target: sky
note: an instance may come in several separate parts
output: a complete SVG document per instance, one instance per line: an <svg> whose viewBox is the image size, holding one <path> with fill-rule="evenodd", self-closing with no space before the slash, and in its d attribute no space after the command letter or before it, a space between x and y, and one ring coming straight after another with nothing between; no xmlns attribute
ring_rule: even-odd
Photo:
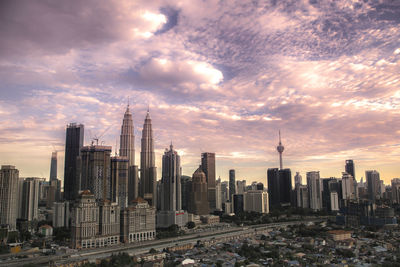
<svg viewBox="0 0 400 267"><path fill-rule="evenodd" d="M118 142L123 115L129 99L135 127L136 164L139 164L140 138L146 111L149 106L153 124L158 174L160 179L162 154L171 141L181 156L183 174L191 175L199 165L201 152L215 152L217 157L217 176L227 181L229 169L236 169L236 179L266 183L266 169L280 166L277 150L279 128L284 146L283 165L301 173L304 182L307 171L320 171L321 177L340 177L347 159L354 159L357 180L365 176L365 170L377 169L386 183L400 174L400 0L339 0L195 1L133 1L129 0L113 1L98 0L72 1L2 0L0 6L0 165L12 164L20 170L20 176L49 177L51 151L58 150L58 177L63 180L65 132L67 123L76 122L85 124L85 144L90 144L92 138L98 135L104 144L115 147Z"/></svg>

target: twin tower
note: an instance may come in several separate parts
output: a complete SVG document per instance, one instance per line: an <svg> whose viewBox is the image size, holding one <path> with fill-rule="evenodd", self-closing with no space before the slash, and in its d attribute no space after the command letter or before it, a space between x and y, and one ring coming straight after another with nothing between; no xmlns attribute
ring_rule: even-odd
<svg viewBox="0 0 400 267"><path fill-rule="evenodd" d="M135 199L139 196L148 202L150 206L156 206L157 201L156 198L157 194L156 187L156 178L157 176L155 164L154 142L151 118L148 109L144 122L141 141L140 166L140 183L138 177L138 167L135 163L135 142L134 129L132 115L129 109L129 103L125 112L121 129L119 157L124 157L128 159L128 172L129 188L133 190L129 194L129 202Z"/></svg>

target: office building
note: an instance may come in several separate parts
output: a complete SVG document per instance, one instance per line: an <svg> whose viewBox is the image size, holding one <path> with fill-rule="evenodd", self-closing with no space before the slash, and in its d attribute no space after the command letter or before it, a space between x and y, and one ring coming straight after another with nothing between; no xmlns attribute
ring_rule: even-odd
<svg viewBox="0 0 400 267"><path fill-rule="evenodd" d="M291 203L292 182L291 174L291 170L289 169L280 169L279 172L279 201L281 206L289 206Z"/></svg>
<svg viewBox="0 0 400 267"><path fill-rule="evenodd" d="M111 182L113 183L111 186L112 190L111 195L111 201L119 204L120 208L128 207L129 184L128 181L128 162L129 164L128 158L119 156L114 156L116 157L111 157Z"/></svg>
<svg viewBox="0 0 400 267"><path fill-rule="evenodd" d="M139 195L148 202L150 206L157 206L157 189L156 176L157 178L155 163L154 141L153 136L152 123L149 112L148 110L144 123L142 132L141 147L141 153L140 176Z"/></svg>
<svg viewBox="0 0 400 267"><path fill-rule="evenodd" d="M192 178L192 182L191 199L188 211L193 214L200 215L205 215L209 213L208 193L207 192L208 188L207 187L206 175L205 174L202 170L201 165L193 174Z"/></svg>
<svg viewBox="0 0 400 267"><path fill-rule="evenodd" d="M297 185L295 189L296 195L296 203L297 207L302 208L309 208L309 200L308 187L305 185Z"/></svg>
<svg viewBox="0 0 400 267"><path fill-rule="evenodd" d="M355 180L352 175L346 172L343 172L342 175L341 186L342 184L342 198L345 200L354 200L356 199L355 184L356 183Z"/></svg>
<svg viewBox="0 0 400 267"><path fill-rule="evenodd" d="M346 160L345 163L345 172L349 174L355 179L356 179L355 174L355 169L353 160L349 159L351 160Z"/></svg>
<svg viewBox="0 0 400 267"><path fill-rule="evenodd" d="M222 196L221 179L219 178L216 182L216 210L218 211L222 211Z"/></svg>
<svg viewBox="0 0 400 267"><path fill-rule="evenodd" d="M120 212L121 210L118 203L112 202L108 200L102 200L98 202L99 210L99 235L97 241L99 247L116 245L119 244L120 234Z"/></svg>
<svg viewBox="0 0 400 267"><path fill-rule="evenodd" d="M331 192L330 195L330 211L339 211L339 202L338 193L336 192Z"/></svg>
<svg viewBox="0 0 400 267"><path fill-rule="evenodd" d="M319 171L313 171L311 172L307 172L307 184L309 196L309 204L311 209L315 211L321 210L322 208L322 201L320 183L320 176Z"/></svg>
<svg viewBox="0 0 400 267"><path fill-rule="evenodd" d="M334 204L336 200L333 200L331 197L333 196L338 198L338 202L341 198L342 193L341 185L341 181L335 178L331 177L332 178L328 178L322 179L322 207L328 211L334 211L331 209L332 205L332 201ZM331 194L336 192L336 196Z"/></svg>
<svg viewBox="0 0 400 267"><path fill-rule="evenodd" d="M40 180L35 178L25 178L22 183L22 189L20 203L21 217L19 218L29 221L38 220L39 216L38 212L39 198L39 188Z"/></svg>
<svg viewBox="0 0 400 267"><path fill-rule="evenodd" d="M223 182L221 182L221 202L224 203L230 200L229 186L229 182L225 181Z"/></svg>
<svg viewBox="0 0 400 267"><path fill-rule="evenodd" d="M128 170L127 174L128 186L127 190L128 194L128 202L130 202L138 197L139 193L139 184L138 167L135 163L135 144L134 127L131 113L129 109L129 103L128 105L123 118L123 122L121 127L119 156L127 159L128 163L127 170Z"/></svg>
<svg viewBox="0 0 400 267"><path fill-rule="evenodd" d="M78 192L80 189L80 184L79 177L77 174L77 159L80 155L81 148L83 147L84 137L84 126L81 124L72 123L67 126L66 133L65 157L64 172L64 198L67 200L74 200L78 197Z"/></svg>
<svg viewBox="0 0 400 267"><path fill-rule="evenodd" d="M395 178L391 180L392 192L392 197L391 202L394 204L400 204L400 178Z"/></svg>
<svg viewBox="0 0 400 267"><path fill-rule="evenodd" d="M57 178L57 151L53 151L52 154L51 158L50 175L50 181L58 179Z"/></svg>
<svg viewBox="0 0 400 267"><path fill-rule="evenodd" d="M246 180L242 180L240 181L236 181L236 194L244 194L244 193L246 190Z"/></svg>
<svg viewBox="0 0 400 267"><path fill-rule="evenodd" d="M365 172L366 182L367 182L368 198L371 202L375 203L377 199L380 199L379 189L380 185L380 177L379 172L378 172L375 170L368 170Z"/></svg>
<svg viewBox="0 0 400 267"><path fill-rule="evenodd" d="M233 197L233 212L237 215L238 215L244 212L245 203L244 194L235 194Z"/></svg>
<svg viewBox="0 0 400 267"><path fill-rule="evenodd" d="M162 169L161 192L161 210L157 212L157 227L165 228L175 224L181 227L187 223L187 214L182 209L181 200L181 174L180 157L177 152L173 148L172 142L169 149L165 149L165 152L162 159Z"/></svg>
<svg viewBox="0 0 400 267"><path fill-rule="evenodd" d="M16 221L18 213L18 191L19 171L14 166L8 165L2 165L0 172L0 225L7 225L10 230L16 230Z"/></svg>
<svg viewBox="0 0 400 267"><path fill-rule="evenodd" d="M53 205L53 216L52 223L53 227L57 228L60 227L64 227L69 228L70 209L69 202L65 201L67 202L55 202Z"/></svg>
<svg viewBox="0 0 400 267"><path fill-rule="evenodd" d="M294 176L295 186L296 188L296 185L302 185L302 177L299 172L296 172L296 175Z"/></svg>
<svg viewBox="0 0 400 267"><path fill-rule="evenodd" d="M233 199L233 195L236 194L236 184L235 175L235 171L236 170L232 169L230 170L229 171L229 199L232 203Z"/></svg>
<svg viewBox="0 0 400 267"><path fill-rule="evenodd" d="M270 208L275 207L280 205L280 188L279 173L279 169L277 168L269 168L267 172L268 193L269 199L269 204Z"/></svg>
<svg viewBox="0 0 400 267"><path fill-rule="evenodd" d="M244 211L254 212L263 213L269 213L268 194L267 192L264 192L260 190L250 190L252 191L247 191L244 195L244 201L245 205L244 207Z"/></svg>
<svg viewBox="0 0 400 267"><path fill-rule="evenodd" d="M88 190L94 194L96 200L112 200L112 192L115 192L116 181L112 181L110 171L111 170L110 165L111 146L105 146L95 145L91 144L93 145L83 147L81 150L81 165L80 169L81 177L81 186L82 190Z"/></svg>
<svg viewBox="0 0 400 267"><path fill-rule="evenodd" d="M192 188L192 178L189 176L182 175L181 177L182 199L182 210L188 211L189 209L190 200L190 196Z"/></svg>
<svg viewBox="0 0 400 267"><path fill-rule="evenodd" d="M149 206L147 202L141 198L137 198L137 199L131 202L128 208L123 209L121 212L121 235L120 240L125 243L129 243L155 239L156 235L156 211L155 207Z"/></svg>
<svg viewBox="0 0 400 267"><path fill-rule="evenodd" d="M201 154L201 166L203 171L206 176L208 192L208 197L209 207L211 212L215 210L216 208L216 194L215 190L216 178L216 170L215 153L212 153L206 152Z"/></svg>

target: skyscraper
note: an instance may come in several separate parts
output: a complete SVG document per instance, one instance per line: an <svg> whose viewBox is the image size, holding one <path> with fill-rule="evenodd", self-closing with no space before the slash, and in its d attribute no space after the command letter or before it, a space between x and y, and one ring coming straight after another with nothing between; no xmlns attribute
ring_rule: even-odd
<svg viewBox="0 0 400 267"><path fill-rule="evenodd" d="M296 172L296 174L294 178L295 182L295 188L297 185L301 185L302 183L302 177L299 172Z"/></svg>
<svg viewBox="0 0 400 267"><path fill-rule="evenodd" d="M284 152L284 147L281 142L281 134L279 129L279 145L277 146L277 150L279 154L280 164L280 169L283 169L282 156L283 150Z"/></svg>
<svg viewBox="0 0 400 267"><path fill-rule="evenodd" d="M193 173L192 180L192 184L191 195L190 199L189 212L194 214L201 215L205 215L209 213L209 206L208 199L206 175L205 174L202 170L201 166L199 166L199 168Z"/></svg>
<svg viewBox="0 0 400 267"><path fill-rule="evenodd" d="M171 142L170 149L166 149L162 159L162 177L161 184L162 182L161 203L161 210L166 211L180 211L182 206L181 203L181 174L180 157L177 152L173 148L173 146Z"/></svg>
<svg viewBox="0 0 400 267"><path fill-rule="evenodd" d="M141 147L141 154L140 177L140 196L150 204L148 205L155 207L157 202L156 179L155 155L154 148L154 144L152 126L150 115L148 110L144 123L142 132Z"/></svg>
<svg viewBox="0 0 400 267"><path fill-rule="evenodd" d="M214 211L216 208L216 188L215 190L216 180L215 158L215 153L212 153L206 152L201 154L201 165L202 169L206 176L207 181L208 193L208 202L209 200L210 211Z"/></svg>
<svg viewBox="0 0 400 267"><path fill-rule="evenodd" d="M280 204L286 206L290 205L291 203L292 180L291 175L291 170L289 169L280 169L279 172L279 189L280 195L279 193Z"/></svg>
<svg viewBox="0 0 400 267"><path fill-rule="evenodd" d="M89 190L93 193L96 200L112 200L112 193L115 189L116 182L111 180L110 167L110 156L112 148L111 146L89 145L91 146L86 146L81 149L81 186L82 190Z"/></svg>
<svg viewBox="0 0 400 267"><path fill-rule="evenodd" d="M51 159L50 176L50 181L56 180L57 178L57 151L53 151L52 154Z"/></svg>
<svg viewBox="0 0 400 267"><path fill-rule="evenodd" d="M75 200L78 196L78 192L80 189L80 185L79 178L77 174L77 157L80 156L80 151L83 146L84 136L84 126L81 124L72 123L67 126L66 133L65 157L64 174L64 198L67 200Z"/></svg>
<svg viewBox="0 0 400 267"><path fill-rule="evenodd" d="M307 172L307 184L309 196L309 204L311 209L316 211L322 209L322 201L320 180L320 176L319 171L314 171L310 172Z"/></svg>
<svg viewBox="0 0 400 267"><path fill-rule="evenodd" d="M221 178L217 179L216 184L215 191L216 189L216 210L221 211L222 211L222 192L221 183L221 179L219 179Z"/></svg>
<svg viewBox="0 0 400 267"><path fill-rule="evenodd" d="M134 142L135 144L134 128L133 124L132 115L129 109L129 103L124 115L123 122L121 127L120 144L119 156L127 158L128 162L128 175L127 179L128 183L128 201L130 202L137 198L139 189L138 188L139 184L138 179L138 167L135 163L135 147Z"/></svg>
<svg viewBox="0 0 400 267"><path fill-rule="evenodd" d="M40 179L36 178L27 178L23 181L22 186L22 190L20 206L21 212L21 218L25 220L30 221L38 219L39 214L38 210L39 198L39 189Z"/></svg>
<svg viewBox="0 0 400 267"><path fill-rule="evenodd" d="M112 186L112 194L111 198L113 202L118 202L120 208L124 208L128 207L128 185L129 187L128 178L128 159L125 157L114 156L116 157L111 157L111 176Z"/></svg>
<svg viewBox="0 0 400 267"><path fill-rule="evenodd" d="M365 173L367 185L368 193L368 199L374 203L376 202L376 199L380 198L379 194L380 178L380 173L375 170L367 170Z"/></svg>
<svg viewBox="0 0 400 267"><path fill-rule="evenodd" d="M134 138L135 140L134 132L134 128L133 124L132 115L129 109L129 103L128 105L124 115L123 122L121 127L120 144L119 156L128 158L129 163L127 165L131 166L135 165L135 155Z"/></svg>
<svg viewBox="0 0 400 267"><path fill-rule="evenodd" d="M346 160L345 165L345 172L351 175L354 179L356 178L355 175L355 171L354 164L353 160Z"/></svg>
<svg viewBox="0 0 400 267"><path fill-rule="evenodd" d="M273 206L274 207L280 205L280 189L279 184L280 186L279 179L279 169L277 168L269 168L267 172L268 193L269 199L269 205L271 210Z"/></svg>
<svg viewBox="0 0 400 267"><path fill-rule="evenodd" d="M18 199L17 201L18 193L18 187L19 173L18 169L15 169L15 166L7 165L2 165L0 172L0 225L8 225L9 229L14 230L16 229L16 222L18 210Z"/></svg>
<svg viewBox="0 0 400 267"><path fill-rule="evenodd" d="M232 203L233 199L233 195L236 194L236 188L235 175L235 171L236 170L232 169L230 170L229 171L229 199Z"/></svg>

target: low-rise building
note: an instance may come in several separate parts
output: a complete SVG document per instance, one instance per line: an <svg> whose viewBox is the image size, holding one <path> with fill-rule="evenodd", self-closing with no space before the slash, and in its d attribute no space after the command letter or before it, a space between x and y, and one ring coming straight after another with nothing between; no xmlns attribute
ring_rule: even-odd
<svg viewBox="0 0 400 267"><path fill-rule="evenodd" d="M351 237L352 232L351 231L339 230L332 230L328 232L330 234L334 241L338 241L350 239Z"/></svg>

